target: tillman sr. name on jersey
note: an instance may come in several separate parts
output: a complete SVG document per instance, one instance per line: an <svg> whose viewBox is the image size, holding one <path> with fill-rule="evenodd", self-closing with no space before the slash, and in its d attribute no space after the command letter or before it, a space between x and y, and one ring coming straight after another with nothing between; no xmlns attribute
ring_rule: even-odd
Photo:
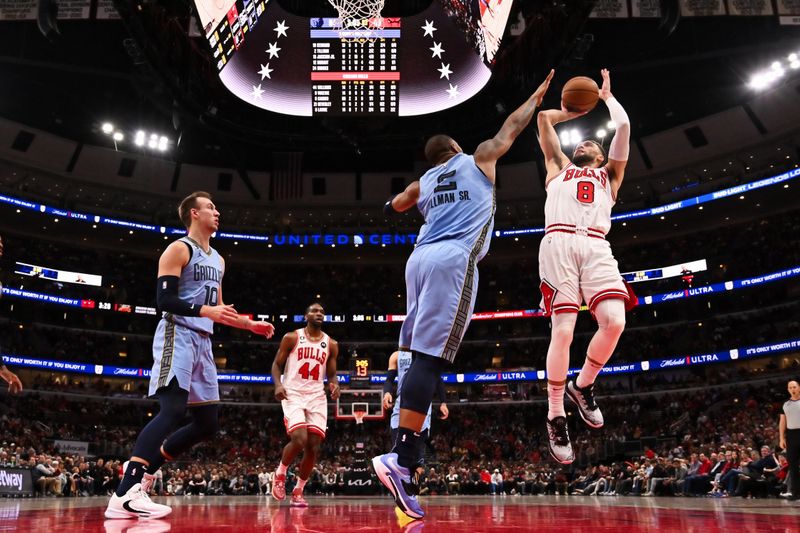
<svg viewBox="0 0 800 533"><path fill-rule="evenodd" d="M297 350L297 360L311 359L316 361L320 363L325 363L327 356L327 352L320 348L312 346L308 347L299 347Z"/></svg>
<svg viewBox="0 0 800 533"><path fill-rule="evenodd" d="M194 281L209 281L220 282L222 275L222 271L214 266L195 264L193 273L194 277Z"/></svg>
<svg viewBox="0 0 800 533"><path fill-rule="evenodd" d="M433 208L443 204L455 203L457 201L470 201L469 191L463 190L464 191L459 191L443 193L437 195L432 198L431 202L430 207Z"/></svg>

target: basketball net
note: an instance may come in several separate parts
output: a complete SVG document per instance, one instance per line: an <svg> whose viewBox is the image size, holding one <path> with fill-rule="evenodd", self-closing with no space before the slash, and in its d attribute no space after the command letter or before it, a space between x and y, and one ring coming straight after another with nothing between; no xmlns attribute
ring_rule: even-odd
<svg viewBox="0 0 800 533"><path fill-rule="evenodd" d="M353 410L353 415L357 425L363 424L364 419L368 411L364 410Z"/></svg>
<svg viewBox="0 0 800 533"><path fill-rule="evenodd" d="M336 9L339 15L334 29L338 30L341 38L352 41L363 39L368 40L375 40L378 36L376 30L383 28L383 19L381 15L385 0L327 0Z"/></svg>

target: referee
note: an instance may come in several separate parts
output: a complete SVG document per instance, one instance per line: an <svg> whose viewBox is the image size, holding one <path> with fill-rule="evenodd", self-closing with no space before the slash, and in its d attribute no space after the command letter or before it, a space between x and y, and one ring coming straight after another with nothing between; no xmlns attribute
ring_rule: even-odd
<svg viewBox="0 0 800 533"><path fill-rule="evenodd" d="M787 495L791 500L800 500L800 478L797 473L800 466L800 384L795 379L788 382L787 389L791 398L785 402L780 417L780 447L785 449L789 468L788 474Z"/></svg>
<svg viewBox="0 0 800 533"><path fill-rule="evenodd" d="M0 377L9 384L9 392L13 394L17 394L22 391L22 384L18 376L9 370L0 359ZM2 236L0 236L0 259L3 255L3 247ZM2 283L0 283L0 296L2 296Z"/></svg>

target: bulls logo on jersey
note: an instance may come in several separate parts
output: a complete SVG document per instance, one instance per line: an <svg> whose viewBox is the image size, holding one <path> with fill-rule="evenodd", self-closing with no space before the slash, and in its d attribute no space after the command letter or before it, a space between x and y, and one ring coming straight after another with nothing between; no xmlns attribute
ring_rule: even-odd
<svg viewBox="0 0 800 533"><path fill-rule="evenodd" d="M327 343L323 341L323 342L320 343L321 348L323 348L323 349L327 347Z"/></svg>

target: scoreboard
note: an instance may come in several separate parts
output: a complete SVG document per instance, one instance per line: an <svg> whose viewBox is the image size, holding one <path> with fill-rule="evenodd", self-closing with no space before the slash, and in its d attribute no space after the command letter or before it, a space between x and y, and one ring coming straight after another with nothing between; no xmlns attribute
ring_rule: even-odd
<svg viewBox="0 0 800 533"><path fill-rule="evenodd" d="M257 108L286 115L321 118L366 116L405 117L434 113L457 106L477 94L491 79L495 52L505 31L513 0L435 0L418 13L400 17L384 17L378 25L373 19L354 28L341 28L339 19L322 16L303 16L295 14L276 0L194 0L210 51L210 58L216 65L221 82L231 93Z"/></svg>
<svg viewBox="0 0 800 533"><path fill-rule="evenodd" d="M317 116L359 114L396 116L398 112L400 71L398 55L401 19L385 19L382 29L368 31L369 36L360 38L357 31L341 33L334 29L336 19L311 19L312 70L311 74L313 115ZM347 33L355 34L351 38Z"/></svg>

